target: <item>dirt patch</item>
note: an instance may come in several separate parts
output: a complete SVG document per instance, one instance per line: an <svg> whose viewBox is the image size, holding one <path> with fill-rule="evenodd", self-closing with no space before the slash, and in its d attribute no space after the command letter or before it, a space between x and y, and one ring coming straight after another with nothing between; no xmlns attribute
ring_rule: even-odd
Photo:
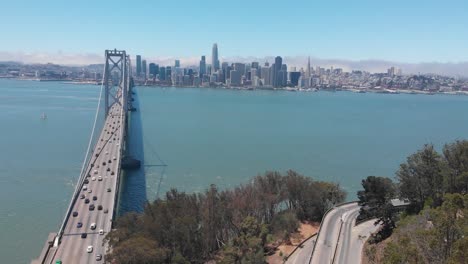
<svg viewBox="0 0 468 264"><path fill-rule="evenodd" d="M302 242L306 239L315 234L316 234L319 228L319 223L311 222L304 222L300 224L298 231L291 234L291 237L289 243L285 242L281 243L277 248L273 255L267 257L267 262L270 264L279 264L283 263L284 256L289 256L294 249Z"/></svg>

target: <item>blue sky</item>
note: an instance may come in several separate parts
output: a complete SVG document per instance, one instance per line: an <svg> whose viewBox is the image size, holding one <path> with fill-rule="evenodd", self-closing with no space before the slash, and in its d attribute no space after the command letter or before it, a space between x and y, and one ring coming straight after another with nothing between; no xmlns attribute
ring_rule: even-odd
<svg viewBox="0 0 468 264"><path fill-rule="evenodd" d="M25 1L2 1L0 21L2 37L0 51L9 52L27 52L100 53L109 48L125 49L132 54L141 54L148 57L167 56L183 57L209 55L214 42L218 43L220 56L264 56L279 55L286 56L309 55L321 58L355 60L375 59L413 63L424 62L453 62L468 61L468 1L455 0L437 1L394 0L390 1L366 0L327 1L303 0L290 1L236 0L183 0L175 1L169 0L87 1Z"/></svg>

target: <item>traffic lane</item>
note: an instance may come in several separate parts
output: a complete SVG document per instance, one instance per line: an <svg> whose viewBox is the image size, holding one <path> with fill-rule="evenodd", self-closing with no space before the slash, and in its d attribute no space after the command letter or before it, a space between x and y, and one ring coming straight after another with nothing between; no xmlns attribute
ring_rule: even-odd
<svg viewBox="0 0 468 264"><path fill-rule="evenodd" d="M337 208L327 214L325 221L322 224L319 237L316 244L314 254L312 259L312 263L322 263L322 259L329 259L330 253L330 249L333 243L333 240L338 236L336 227L336 223L340 221L341 216L343 209L341 208Z"/></svg>
<svg viewBox="0 0 468 264"><path fill-rule="evenodd" d="M81 213L81 217L83 214L88 215L87 221L83 221L83 229L89 228L90 224L99 222L101 218L98 213L94 214L95 211L89 211L89 204L84 204L84 199L81 204L80 209L74 209ZM114 152L114 144L104 144L106 145L101 147L105 154L101 153L95 160L95 168L99 165L98 171L98 175L94 175L91 177L97 177L103 173L107 173L106 167L104 167L101 163L107 159L105 152L110 153ZM80 240L73 238L68 239L71 241L65 243L74 249L72 255L74 256L84 254L81 252L86 252L88 238L86 239L82 239ZM90 204L94 203L97 211L98 202L94 202L92 199L93 196L101 196L101 200L104 193L105 187L101 188L98 180L92 182L92 179L88 178L90 181L88 185L89 189L94 190L87 198L91 200ZM71 221L73 222L68 224L69 232L73 232L72 229L74 229L76 225L77 221ZM114 135L105 133L103 133L107 143ZM98 241L102 244L101 239L97 238L89 237L89 240L94 241ZM87 231L90 237L97 234ZM83 253L88 255L88 259L95 254ZM94 244L94 248L98 248L100 247ZM80 204L78 201L75 205ZM105 217L101 217L103 218L105 222ZM71 253L68 249L67 252ZM100 150L97 148L98 152Z"/></svg>
<svg viewBox="0 0 468 264"><path fill-rule="evenodd" d="M343 225L341 234L337 248L337 254L335 263L345 263L343 264L349 263L349 253L351 241L351 233L356 219L359 214L359 207L357 207L347 213L343 220Z"/></svg>
<svg viewBox="0 0 468 264"><path fill-rule="evenodd" d="M62 244L66 244L66 247L61 247L61 251L62 259L77 259L80 255L85 254L90 254L86 252L89 240L95 240L91 237L87 237L86 239L81 239L81 233L79 238L75 237L66 237ZM75 219L71 219L72 221L68 223L67 230L68 233L72 233L76 226L79 221L78 218L87 220L82 220L83 226L81 231L89 234L92 236L90 231L87 230L91 224L96 221L93 216L95 211L89 211L89 204L84 204L84 199L80 199L75 203L74 210L80 214ZM97 182L99 181L92 181L91 178L96 176L87 179L91 182L88 183L89 190L95 190L87 196L86 198L90 199L90 204L96 203L92 199L93 196L98 196L99 188ZM94 164L100 164L103 160L102 155L99 155ZM66 254L62 254L63 251ZM102 170L102 168L98 170ZM88 194L87 192L84 193Z"/></svg>
<svg viewBox="0 0 468 264"><path fill-rule="evenodd" d="M341 224L341 215L351 210L357 206L357 203L353 203L337 207L328 213L322 223L320 230L320 234L316 245L313 254L311 263L320 263L329 262L332 260L335 247L338 239L339 233L339 228Z"/></svg>
<svg viewBox="0 0 468 264"><path fill-rule="evenodd" d="M96 262L96 255L99 254L103 255L102 248L102 238L104 236L99 234L99 230L102 229L102 223L106 221L107 219L106 215L102 212L105 210L98 210L100 204L104 208L106 205L107 201L105 201L105 193L107 189L105 176L108 172L107 171L108 166L109 168L108 157L109 153L112 153L113 147L111 143L109 143L112 136L110 134L106 134L105 139L105 144L103 147L103 151L100 156L99 163L100 168L98 169L97 180L95 184L95 194L97 197L97 201L95 201L96 213L93 223L95 223L97 232L93 233L90 238L92 243L93 248L93 252L84 257L80 259L82 263L89 263ZM100 175L102 177L102 181L98 181ZM105 165L103 165L105 161Z"/></svg>
<svg viewBox="0 0 468 264"><path fill-rule="evenodd" d="M106 165L101 165L102 168L101 173L103 173L103 180L99 182L101 186L99 189L99 196L97 206L102 205L104 210L112 206L113 208L113 197L107 194L107 188L111 188L111 192L116 183L115 177L108 177L115 169L118 165L118 161L114 159L114 162L109 163L109 160L113 160L112 157L119 150L114 143L114 135L110 134L103 156L103 162L106 162ZM106 223L110 222L110 214L104 214L102 209L102 211L98 211L101 217L96 221L98 231L101 229L105 230ZM104 255L102 243L103 241L104 235L97 235L97 237L93 240L94 242L93 246L95 250L94 257L98 254ZM110 171L107 171L107 168L110 168Z"/></svg>

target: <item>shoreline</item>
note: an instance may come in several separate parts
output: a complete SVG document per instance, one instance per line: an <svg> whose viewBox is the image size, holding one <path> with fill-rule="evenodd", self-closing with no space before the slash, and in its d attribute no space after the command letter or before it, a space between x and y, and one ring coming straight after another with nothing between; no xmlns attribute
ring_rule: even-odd
<svg viewBox="0 0 468 264"><path fill-rule="evenodd" d="M259 90L274 91L297 92L317 92L321 91L336 92L368 93L385 94L389 94L393 95L400 94L423 95L447 95L464 96L468 95L468 91L446 91L448 92L434 91L409 90L403 89L377 89L365 88L361 89L355 88L345 88L341 87L331 88L298 88L286 87L282 88L264 87L230 87L220 86L216 87L204 86L189 86L167 85L146 85L135 85L142 87L167 88L200 89L214 89L235 90L250 91ZM6 79L22 81L56 82L62 82L63 84L82 85L101 85L101 83L97 81L76 81L64 79L44 79L22 78L9 78L3 77L0 79Z"/></svg>
<svg viewBox="0 0 468 264"><path fill-rule="evenodd" d="M367 93L386 94L395 95L401 94L420 95L449 95L464 96L468 95L468 91L460 91L442 92L438 91L434 92L428 91L415 90L395 89L359 89L341 88L329 89L309 88L305 89L299 88L283 88L261 87L215 87L193 86L187 86L165 85L135 85L138 87L170 88L183 89L212 89L235 90L249 91L260 90L270 91L299 92L318 92L322 91L333 92L338 92Z"/></svg>

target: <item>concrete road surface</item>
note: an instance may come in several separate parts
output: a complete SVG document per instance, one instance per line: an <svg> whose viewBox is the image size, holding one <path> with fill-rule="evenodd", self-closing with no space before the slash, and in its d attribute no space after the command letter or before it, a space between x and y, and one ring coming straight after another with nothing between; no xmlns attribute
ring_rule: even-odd
<svg viewBox="0 0 468 264"><path fill-rule="evenodd" d="M358 226L354 226L357 215L357 213L355 213L346 217L342 230L342 232L335 259L335 263L343 264L352 263L360 263L362 258L363 245L372 233L376 232L380 225L374 225L376 219L370 220L360 224Z"/></svg>
<svg viewBox="0 0 468 264"><path fill-rule="evenodd" d="M114 199L121 156L120 158L121 128L123 119L122 116L122 108L118 105L114 105L110 110L99 138L93 151L90 166L87 170L90 172L86 179L90 182L86 184L87 190L82 189L79 195L84 195L84 199L78 198L73 207L73 211L79 214L75 217L71 216L66 224L63 236L61 242L54 255L50 263L55 263L56 260L60 260L64 263L103 263L104 259L105 249L103 243L103 239L107 233L111 230L112 218L114 211ZM103 255L103 259L99 262L96 259L97 254ZM92 252L88 253L87 250L88 246L93 246ZM93 230L89 227L94 223L97 227ZM94 210L90 210L90 205L95 205ZM82 234L86 234L87 238L81 238ZM85 203L85 199L89 199L89 203ZM103 180L98 180L100 176ZM92 200L95 195L96 200ZM102 205L102 209L97 208ZM79 222L82 226L78 227ZM102 230L101 234L98 233Z"/></svg>
<svg viewBox="0 0 468 264"><path fill-rule="evenodd" d="M355 203L350 203L335 208L328 213L322 221L312 258L310 263L317 264L325 264L332 263L335 252L337 248L341 224L342 224L342 220L345 220L347 215L359 210L359 206ZM345 224L343 222L343 230Z"/></svg>

